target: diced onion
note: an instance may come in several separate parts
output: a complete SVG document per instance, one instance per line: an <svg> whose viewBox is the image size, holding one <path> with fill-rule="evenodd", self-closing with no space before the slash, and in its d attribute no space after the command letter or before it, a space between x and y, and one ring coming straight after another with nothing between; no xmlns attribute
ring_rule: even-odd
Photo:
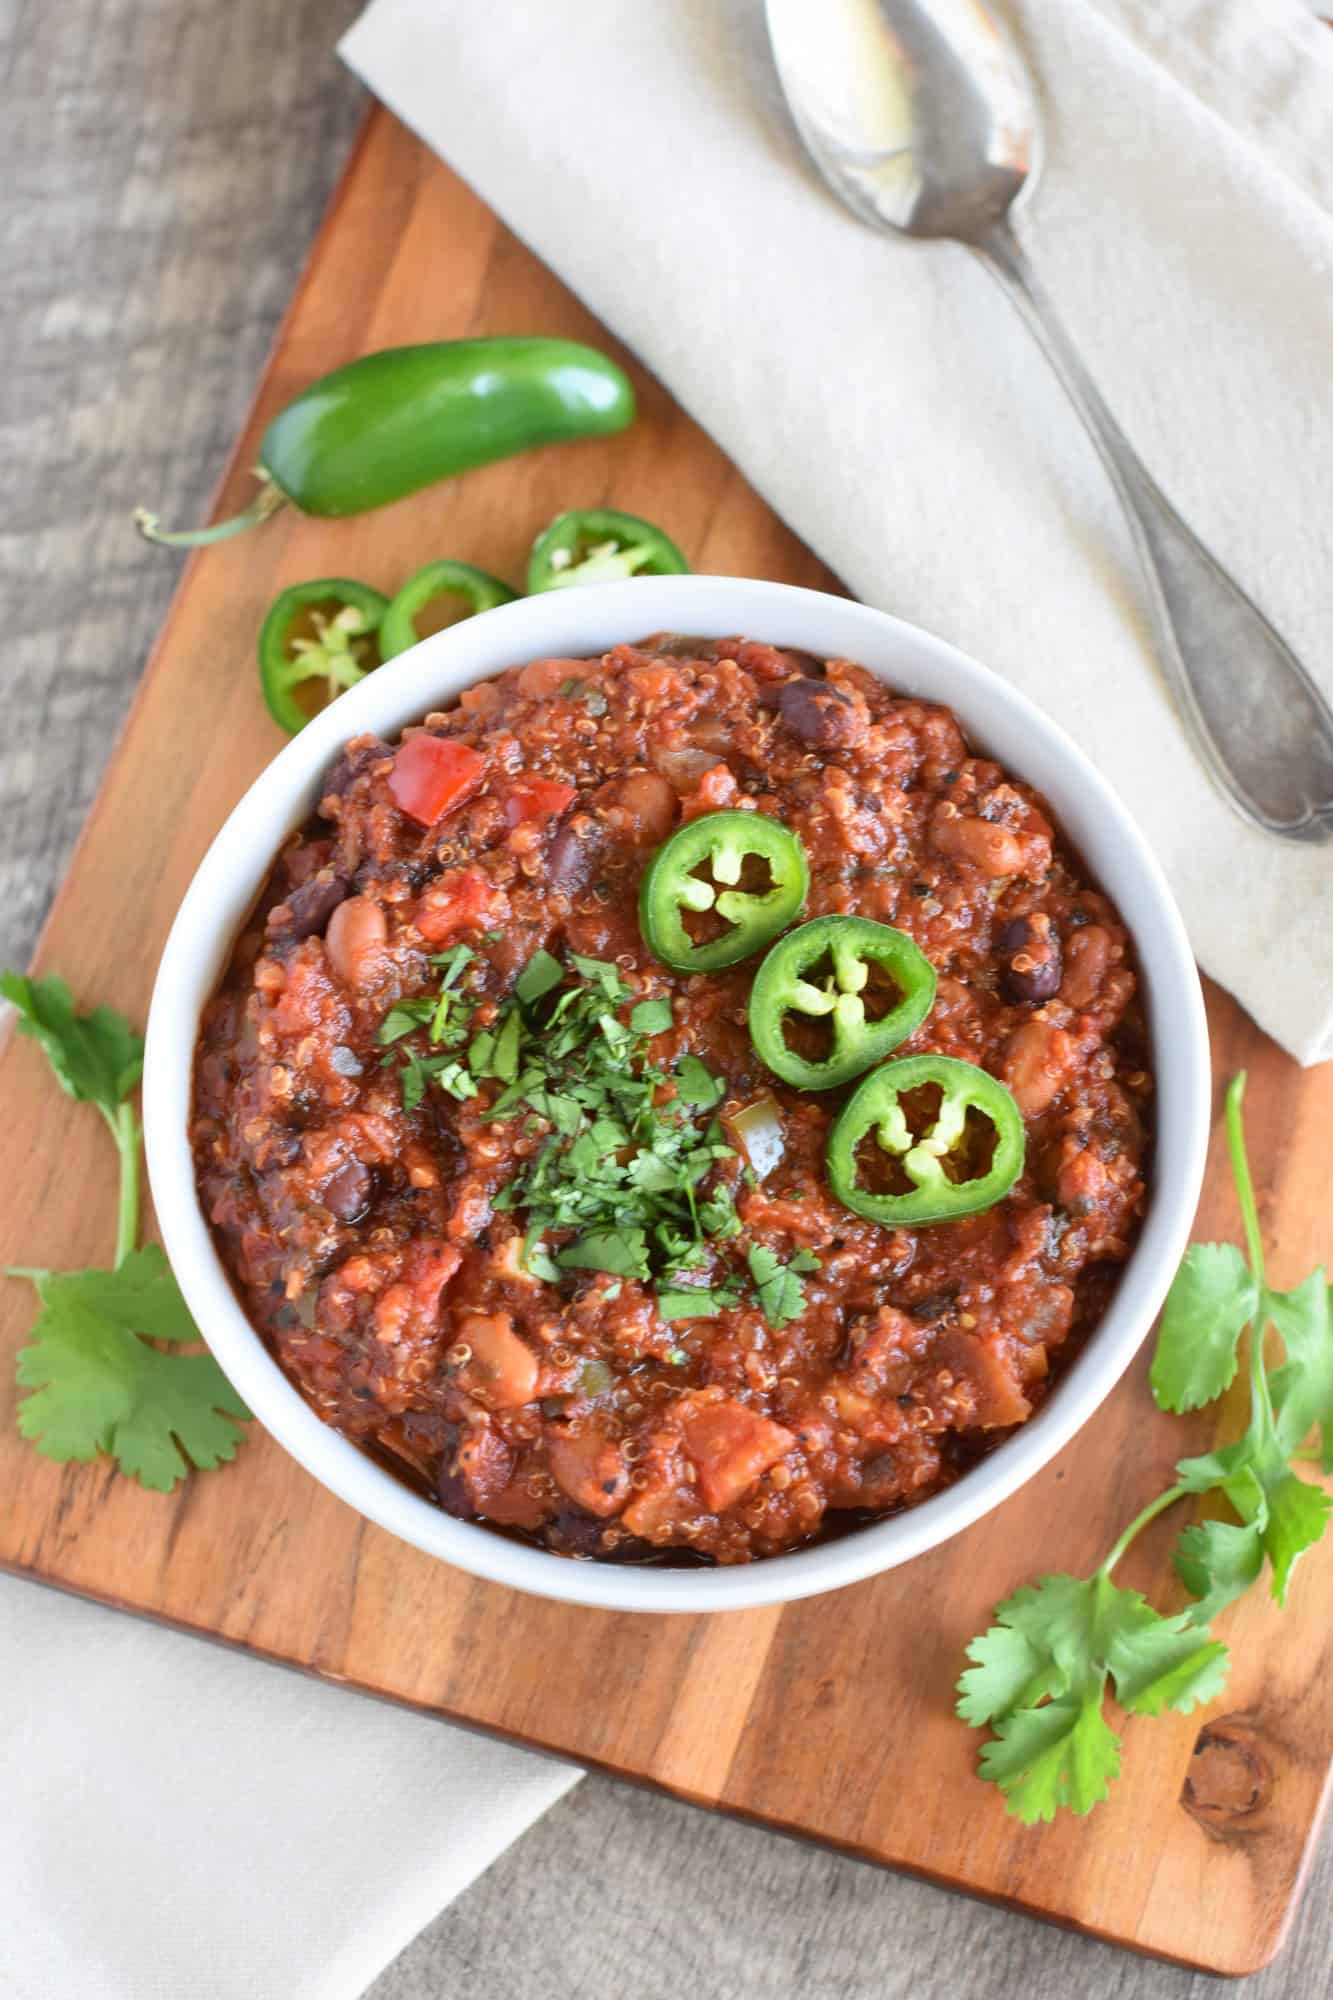
<svg viewBox="0 0 1333 2000"><path fill-rule="evenodd" d="M779 1106L771 1095L766 1095L726 1118L724 1122L735 1143L744 1154L756 1178L762 1181L777 1167L785 1153L785 1139Z"/></svg>

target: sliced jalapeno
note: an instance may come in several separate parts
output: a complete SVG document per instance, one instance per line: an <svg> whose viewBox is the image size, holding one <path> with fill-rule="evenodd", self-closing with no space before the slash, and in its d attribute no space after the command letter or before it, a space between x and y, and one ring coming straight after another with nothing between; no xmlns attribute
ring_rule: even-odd
<svg viewBox="0 0 1333 2000"><path fill-rule="evenodd" d="M624 579L638 574L658 575L687 573L689 567L681 551L662 529L636 516L612 509L570 511L557 516L534 541L529 560L526 586L528 594L537 594L551 589Z"/></svg>
<svg viewBox="0 0 1333 2000"><path fill-rule="evenodd" d="M808 889L808 868L802 843L787 827L757 812L726 811L702 816L681 827L655 855L644 874L640 895L640 925L647 946L662 963L683 972L708 972L730 966L760 950L798 915ZM687 912L709 920L706 934L695 938L684 924Z"/></svg>
<svg viewBox="0 0 1333 2000"><path fill-rule="evenodd" d="M279 726L294 736L321 709L382 662L376 637L390 601L376 589L348 579L326 578L292 586L277 597L265 618L258 644L261 686L268 709Z"/></svg>
<svg viewBox="0 0 1333 2000"><path fill-rule="evenodd" d="M432 632L515 599L515 593L501 580L468 563L441 559L422 568L403 586L389 604L379 632L380 657L386 661L406 651ZM452 614L459 598L465 606L460 618Z"/></svg>
<svg viewBox="0 0 1333 2000"><path fill-rule="evenodd" d="M805 1090L827 1089L845 1082L881 1059L916 1030L933 1005L936 983L935 969L909 936L891 927L868 919L833 914L806 923L773 946L756 975L749 1003L749 1026L754 1047L767 1066L788 1083ZM804 1052L788 1038L803 1031L811 1046ZM814 1053L816 1023L826 1024L819 1054Z"/></svg>
<svg viewBox="0 0 1333 2000"><path fill-rule="evenodd" d="M838 1200L856 1213L887 1227L915 1227L952 1220L989 1208L1005 1196L1022 1172L1026 1150L1023 1118L1009 1090L987 1072L964 1060L926 1053L891 1061L866 1078L848 1100L830 1132L827 1153L828 1180ZM866 1158L858 1149L872 1135L879 1152ZM937 1108L930 1109L923 1095L931 1086L938 1095Z"/></svg>

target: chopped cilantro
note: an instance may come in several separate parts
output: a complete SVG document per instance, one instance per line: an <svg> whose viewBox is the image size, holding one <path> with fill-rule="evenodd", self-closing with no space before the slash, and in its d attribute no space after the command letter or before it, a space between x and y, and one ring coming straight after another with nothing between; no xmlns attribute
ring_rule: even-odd
<svg viewBox="0 0 1333 2000"><path fill-rule="evenodd" d="M563 982L564 971L558 960L544 950L539 950L529 961L517 981L514 989L517 999L528 1007Z"/></svg>
<svg viewBox="0 0 1333 2000"><path fill-rule="evenodd" d="M774 1251L763 1245L753 1245L748 1252L748 1265L764 1317L770 1326L778 1328L800 1317L806 1309L804 1290L791 1265L784 1267Z"/></svg>
<svg viewBox="0 0 1333 2000"><path fill-rule="evenodd" d="M733 1290L687 1286L659 1286L656 1292L656 1304L660 1317L666 1321L709 1317L713 1317L734 1307L738 1302L739 1294Z"/></svg>
<svg viewBox="0 0 1333 2000"><path fill-rule="evenodd" d="M672 1024L672 1008L669 1000L650 1000L639 1003L631 1013L630 1026L634 1033L651 1036L669 1029Z"/></svg>

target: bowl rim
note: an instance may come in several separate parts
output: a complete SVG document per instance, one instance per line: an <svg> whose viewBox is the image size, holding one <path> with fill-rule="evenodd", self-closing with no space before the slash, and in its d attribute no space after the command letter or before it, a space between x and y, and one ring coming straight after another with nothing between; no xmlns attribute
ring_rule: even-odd
<svg viewBox="0 0 1333 2000"><path fill-rule="evenodd" d="M233 808L200 862L171 927L157 971L146 1036L143 1117L150 1185L163 1242L191 1312L223 1369L263 1426L317 1480L361 1514L415 1547L481 1578L555 1600L603 1609L700 1614L797 1600L876 1575L951 1539L1011 1496L1075 1436L1109 1394L1145 1339L1186 1245L1203 1175L1212 1103L1207 1028L1197 970L1166 878L1139 828L1089 758L1021 692L950 644L873 607L790 584L700 575L646 578L519 599L436 634L341 696L280 751ZM749 637L859 661L899 690L948 703L972 739L1053 800L1058 819L1131 927L1144 977L1158 1094L1153 1182L1142 1232L1107 1311L1050 1398L1026 1424L955 1484L908 1510L823 1543L740 1566L670 1569L569 1560L449 1515L399 1481L318 1417L278 1368L235 1296L197 1199L188 1133L193 1052L199 1016L281 840L313 810L319 777L346 740L364 729L390 734L504 667L547 656L581 657L669 629Z"/></svg>

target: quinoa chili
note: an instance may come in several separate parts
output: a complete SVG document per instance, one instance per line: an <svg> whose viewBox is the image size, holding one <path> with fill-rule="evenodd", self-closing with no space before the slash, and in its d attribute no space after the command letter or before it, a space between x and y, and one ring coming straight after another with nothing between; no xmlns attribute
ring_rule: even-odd
<svg viewBox="0 0 1333 2000"><path fill-rule="evenodd" d="M923 1500L1034 1411L1061 1361L1096 1323L1136 1239L1145 1198L1152 1090L1131 938L1032 789L971 748L948 709L895 693L861 667L748 641L659 637L591 659L539 659L474 687L396 744L356 737L329 771L317 814L284 847L200 1027L191 1136L201 1197L241 1300L281 1365L321 1417L434 1494L445 1509L581 1558L740 1562ZM988 1208L923 1226L892 1226L851 1211L830 1186L827 1152L833 1122L873 1069L833 1089L798 1090L763 1063L746 1024L759 957L706 972L675 971L653 956L638 926L639 887L652 856L680 826L718 811L756 813L797 835L810 868L803 918L856 917L903 932L934 967L935 1003L891 1055L959 1058L1004 1081L1022 1116L1025 1164L1010 1191ZM828 1018L788 1012L787 1043L816 1070L832 1048ZM917 1134L940 1107L928 1064L900 1100ZM869 1160L864 1142L854 1171L882 1195L904 1193L891 1152ZM878 974L862 988L870 1022L892 1011L902 993ZM697 945L717 936L722 918L709 907L682 918ZM741 887L765 893L762 859Z"/></svg>

